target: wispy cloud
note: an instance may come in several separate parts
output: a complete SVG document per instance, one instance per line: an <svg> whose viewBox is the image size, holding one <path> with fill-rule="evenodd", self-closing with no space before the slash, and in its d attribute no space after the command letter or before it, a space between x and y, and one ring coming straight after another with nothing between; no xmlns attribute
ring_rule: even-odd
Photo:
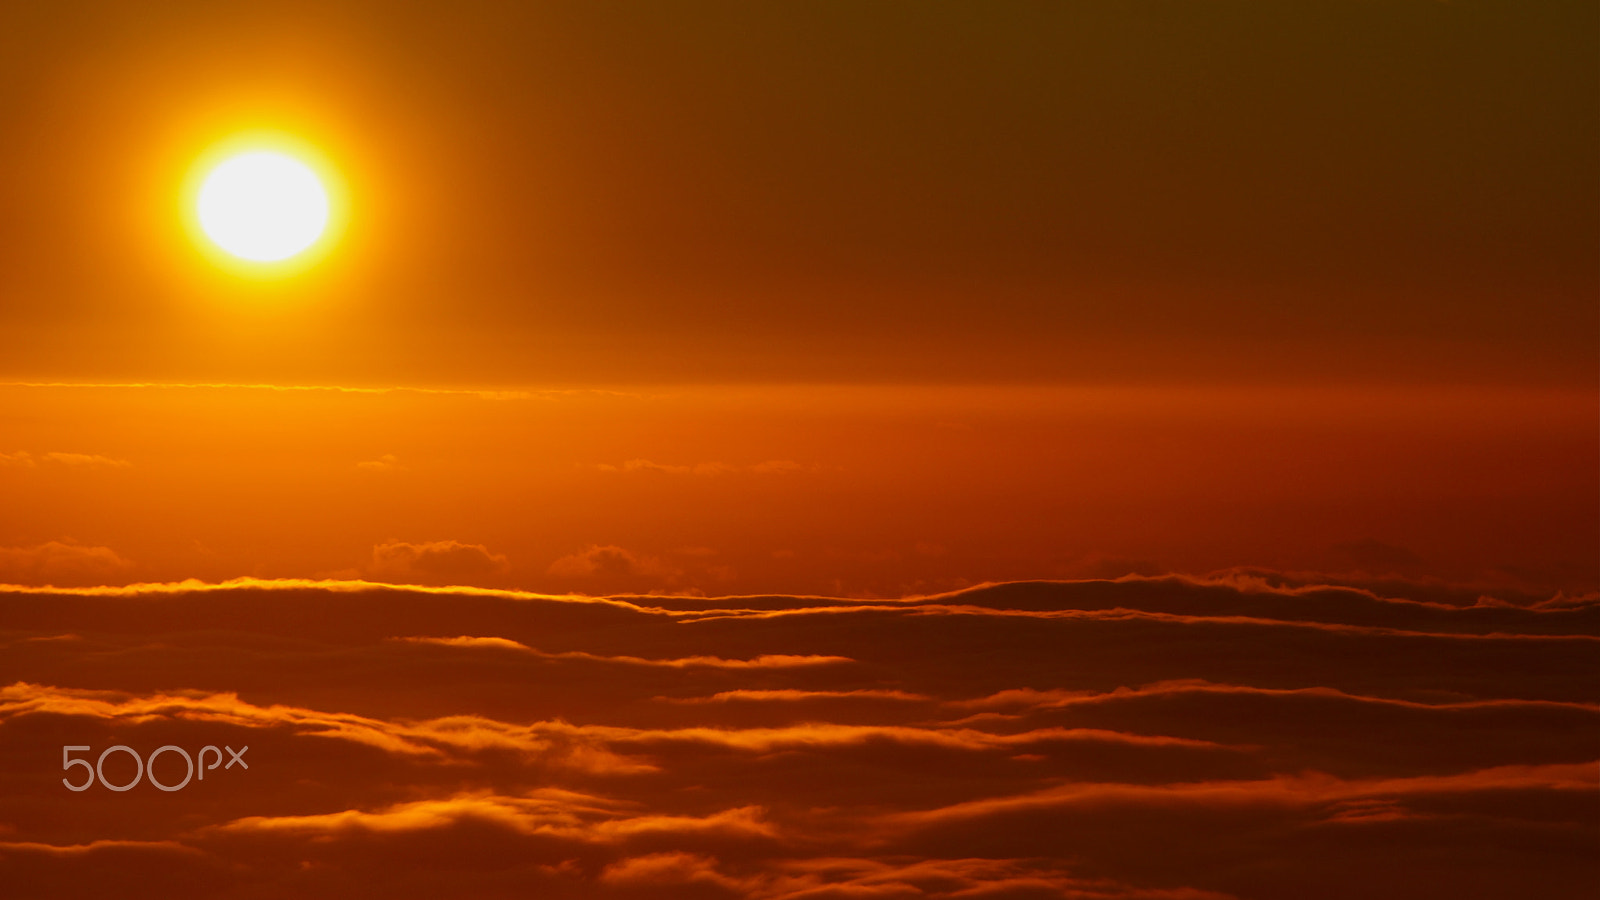
<svg viewBox="0 0 1600 900"><path fill-rule="evenodd" d="M679 574L679 569L656 557L637 555L627 549L613 545L591 545L583 550L558 558L547 567L547 574L570 578L585 578L593 576L670 576Z"/></svg>
<svg viewBox="0 0 1600 900"><path fill-rule="evenodd" d="M403 465L397 457L391 454L384 454L376 459L358 462L355 467L363 471L378 473L390 473L406 471L407 467Z"/></svg>
<svg viewBox="0 0 1600 900"><path fill-rule="evenodd" d="M41 464L83 468L125 469L132 467L132 463L126 460L94 454L59 452L47 452L35 455L25 451L18 451L10 454L0 453L0 466L34 468Z"/></svg>
<svg viewBox="0 0 1600 900"><path fill-rule="evenodd" d="M417 543L390 541L374 546L369 570L377 577L437 583L443 581L467 581L501 575L509 569L509 562L504 555L494 553L482 545L446 540Z"/></svg>
<svg viewBox="0 0 1600 900"><path fill-rule="evenodd" d="M631 459L618 464L601 463L594 467L602 472L631 473L649 472L680 476L710 476L734 473L750 473L768 475L791 474L818 470L818 466L807 466L788 459L776 459L745 465L737 465L720 462L702 462L690 464L675 464L661 463L645 459Z"/></svg>
<svg viewBox="0 0 1600 900"><path fill-rule="evenodd" d="M651 659L629 656L604 656L578 651L547 653L505 638L460 636L456 637L400 637L393 640L411 643L428 644L451 647L508 650L529 654L552 660L581 660L637 666L655 666L671 668L706 667L729 669L784 668L802 666L830 665L853 662L847 657L815 655L771 654L748 659L730 659L714 656L701 656L661 659Z"/></svg>
<svg viewBox="0 0 1600 900"><path fill-rule="evenodd" d="M99 584L126 575L133 567L132 563L109 547L83 545L69 540L48 542L27 547L0 547L0 583L61 586Z"/></svg>

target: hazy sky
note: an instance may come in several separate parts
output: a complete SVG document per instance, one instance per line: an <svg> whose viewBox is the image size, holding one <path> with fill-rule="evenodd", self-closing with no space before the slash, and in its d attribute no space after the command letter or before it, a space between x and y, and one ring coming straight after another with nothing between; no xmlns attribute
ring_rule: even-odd
<svg viewBox="0 0 1600 900"><path fill-rule="evenodd" d="M8 3L0 13L0 373L18 378L234 380L301 383L514 384L751 380L1400 381L1592 384L1597 355L1597 12L1592 3L1389 2L901 3L335 3ZM201 151L243 128L283 129L321 148L350 187L353 216L342 246L315 272L269 285L242 285L209 269L179 228L178 182Z"/></svg>

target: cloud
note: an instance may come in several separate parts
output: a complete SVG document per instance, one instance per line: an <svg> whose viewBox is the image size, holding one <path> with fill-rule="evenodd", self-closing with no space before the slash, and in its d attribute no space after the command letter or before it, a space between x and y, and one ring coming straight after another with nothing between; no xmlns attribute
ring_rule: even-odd
<svg viewBox="0 0 1600 900"><path fill-rule="evenodd" d="M656 890L660 890L662 886L692 886L707 890L717 890L728 897L743 894L741 881L727 876L718 871L715 860L700 855L678 852L666 852L626 859L607 866L600 874L599 881L604 885Z"/></svg>
<svg viewBox="0 0 1600 900"><path fill-rule="evenodd" d="M373 574L385 578L405 580L412 579L430 583L465 581L502 575L510 568L506 556L493 553L482 545L446 540L413 544L400 541L390 541L373 547L370 569Z"/></svg>
<svg viewBox="0 0 1600 900"><path fill-rule="evenodd" d="M640 557L625 549L614 545L591 545L583 550L557 559L546 570L548 574L570 578L585 578L595 576L661 576L678 574L678 570L653 557Z"/></svg>
<svg viewBox="0 0 1600 900"><path fill-rule="evenodd" d="M406 471L407 467L400 463L399 459L391 454L384 454L376 459L358 462L355 467L363 471L378 473L389 473Z"/></svg>
<svg viewBox="0 0 1600 900"><path fill-rule="evenodd" d="M72 453L51 452L43 454L42 459L48 462L69 466L91 468L128 468L133 465L125 460L96 455Z"/></svg>
<svg viewBox="0 0 1600 900"><path fill-rule="evenodd" d="M618 464L597 464L596 469L603 472L629 473L642 472L652 472L678 476L710 476L741 472L765 475L781 475L817 470L818 466L807 466L788 459L774 459L748 465L733 465L721 462L704 462L693 464L666 464L644 459L631 459Z"/></svg>
<svg viewBox="0 0 1600 900"><path fill-rule="evenodd" d="M791 460L781 459L774 459L755 464L748 467L748 471L760 474L791 474L811 470L815 467L808 467Z"/></svg>
<svg viewBox="0 0 1600 900"><path fill-rule="evenodd" d="M494 401L514 401L545 397L566 397L576 395L636 396L628 393L603 389L549 389L534 391L510 390L471 390L406 386L367 387L334 385L291 385L212 382L37 382L0 382L0 387L23 387L46 388L187 391L362 394L371 395L406 394L426 396L462 396Z"/></svg>
<svg viewBox="0 0 1600 900"><path fill-rule="evenodd" d="M1079 577L1090 579L1115 579L1130 575L1156 577L1166 574L1166 569L1156 561L1095 554L1080 559L1068 568Z"/></svg>
<svg viewBox="0 0 1600 900"><path fill-rule="evenodd" d="M150 841L98 840L83 844L57 845L29 842L0 842L0 853L39 854L54 857L77 857L112 850L128 849L200 855L195 848L173 841Z"/></svg>
<svg viewBox="0 0 1600 900"><path fill-rule="evenodd" d="M1201 680L1179 680L1105 692L1058 690L1011 689L980 698L946 702L949 706L967 709L1003 709L1008 708L1059 709L1151 698L1167 699L1189 695L1251 695L1280 698L1314 698L1419 710L1481 710L1531 707L1569 709L1600 713L1600 704L1533 700L1509 700L1505 699L1421 702L1397 698L1360 696L1325 687L1278 689L1212 683Z"/></svg>
<svg viewBox="0 0 1600 900"><path fill-rule="evenodd" d="M240 729L276 731L297 736L343 741L406 759L440 760L487 751L511 751L543 760L548 766L573 766L595 772L625 772L650 771L650 765L626 760L600 746L606 736L557 721L524 726L468 716L457 716L414 723L388 721L372 717L281 705L259 706L242 700L234 693L175 692L136 696L118 692L63 689L18 682L0 689L0 721L41 715L95 718L128 726L167 722L211 723Z"/></svg>
<svg viewBox="0 0 1600 900"><path fill-rule="evenodd" d="M111 549L103 546L88 546L70 542L52 541L29 547L0 547L0 582L37 585L78 585L101 584L125 575L134 565Z"/></svg>
<svg viewBox="0 0 1600 900"><path fill-rule="evenodd" d="M586 591L628 592L653 596L704 597L704 586L729 583L738 576L731 566L711 562L717 552L709 547L675 547L667 557L636 553L616 545L591 545L581 550L556 559L546 569L545 574L558 579L577 580Z"/></svg>
<svg viewBox="0 0 1600 900"><path fill-rule="evenodd" d="M19 451L11 454L0 453L0 466L33 468L42 463L81 468L123 469L132 467L132 463L126 460L91 454L56 452L48 452L35 456L26 451Z"/></svg>
<svg viewBox="0 0 1600 900"><path fill-rule="evenodd" d="M1340 556L1361 569L1371 571L1387 571L1411 569L1422 564L1423 560L1416 553L1403 547L1385 543L1372 538L1338 544L1333 548Z"/></svg>
<svg viewBox="0 0 1600 900"><path fill-rule="evenodd" d="M347 740L407 756L436 756L446 752L472 752L492 746L539 754L558 743L579 740L590 748L685 744L769 753L777 749L858 745L883 741L977 752L1059 742L1106 742L1131 746L1217 748L1209 741L1088 729L1045 728L1013 734L998 734L962 727L851 726L828 723L807 723L778 728L638 728L593 725L575 726L558 720L519 725L469 715L421 721L390 722L370 717L279 705L262 707L242 700L235 694L161 693L144 696L17 683L0 689L0 719L43 714L92 717L139 724L164 718L225 723L248 728L288 728L299 734ZM772 668L793 664L786 661L764 666L757 662L731 668ZM684 661L645 664L694 665Z"/></svg>
<svg viewBox="0 0 1600 900"><path fill-rule="evenodd" d="M1015 812L1100 806L1116 803L1156 807L1194 806L1199 807L1233 806L1302 807L1328 809L1331 815L1343 817L1347 801L1390 800L1467 793L1536 789L1584 793L1600 786L1592 764L1508 766L1449 775L1408 778L1345 780L1319 774L1277 777L1260 781L1187 783L1155 786L1108 783L1060 785L1021 795L983 799L935 809L895 814L886 820L900 827L921 828L960 820L993 819Z"/></svg>
<svg viewBox="0 0 1600 900"><path fill-rule="evenodd" d="M788 862L781 870L792 879L773 895L796 900L844 900L848 898L920 897L1073 898L1077 900L1231 900L1230 895L1188 888L1166 889L1139 888L1113 879L1074 876L1067 867L1047 860L961 858L906 861L862 858L828 858Z"/></svg>
<svg viewBox="0 0 1600 900"><path fill-rule="evenodd" d="M674 698L672 702L685 703L767 702L797 702L822 699L832 700L841 699L879 700L917 702L927 701L932 698L923 695L891 690L862 689L850 691L809 691L786 689L782 690L736 690L719 692L708 697Z"/></svg>
<svg viewBox="0 0 1600 900"><path fill-rule="evenodd" d="M765 655L752 659L728 659L712 656L700 656L670 659L649 659L627 656L603 656L577 651L558 653L546 653L504 638L459 636L454 638L431 637L403 637L395 639L410 643L431 644L451 647L505 649L529 654L552 660L580 660L628 665L657 666L672 668L683 668L697 666L734 669L829 665L853 662L848 657L809 655Z"/></svg>
<svg viewBox="0 0 1600 900"><path fill-rule="evenodd" d="M706 462L690 465L663 464L643 459L631 459L618 465L606 464L599 464L595 467L602 472L655 472L673 475L714 475L735 471L735 467L719 462Z"/></svg>
<svg viewBox="0 0 1600 900"><path fill-rule="evenodd" d="M721 897L744 899L1059 897L1134 900L1301 897L1585 896L1591 884L1600 711L1593 661L1600 602L1474 604L1471 593L1424 586L1410 599L1346 585L1288 583L1275 574L990 584L955 592L872 601L810 596L581 597L487 588L273 580L0 591L7 687L0 689L0 823L0 877L26 895L92 896L143 864L131 895L179 893L191 881L222 895L346 896L353 890L408 896ZM251 765L168 795L149 787L72 794L73 818L35 816L63 799L61 759L45 751L66 744L105 748L248 746Z"/></svg>
<svg viewBox="0 0 1600 900"><path fill-rule="evenodd" d="M597 796L556 789L536 789L522 795L502 795L484 791L461 794L441 799L405 802L370 811L354 809L308 816L247 816L213 827L220 833L283 833L309 835L357 832L412 832L442 830L467 820L490 823L522 835L551 837L568 841L603 844L620 843L651 834L712 835L740 838L770 838L777 834L771 824L764 821L760 807L728 809L701 816L670 816L632 813L627 804Z"/></svg>

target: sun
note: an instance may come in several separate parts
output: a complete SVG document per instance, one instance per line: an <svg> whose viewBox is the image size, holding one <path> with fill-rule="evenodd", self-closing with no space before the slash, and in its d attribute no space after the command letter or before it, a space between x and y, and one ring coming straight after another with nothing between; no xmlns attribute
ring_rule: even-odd
<svg viewBox="0 0 1600 900"><path fill-rule="evenodd" d="M196 212L201 230L213 243L232 256L252 262L268 263L286 260L314 246L327 230L330 214L329 194L311 167L290 155L276 151L258 150L230 156L210 170L199 189Z"/></svg>

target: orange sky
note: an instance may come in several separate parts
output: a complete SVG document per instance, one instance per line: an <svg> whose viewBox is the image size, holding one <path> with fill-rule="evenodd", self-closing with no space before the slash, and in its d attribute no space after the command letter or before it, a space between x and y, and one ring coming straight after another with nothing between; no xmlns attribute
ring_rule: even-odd
<svg viewBox="0 0 1600 900"><path fill-rule="evenodd" d="M463 3L449 9L354 2L106 4L11 5L0 17L0 98L7 138L0 147L0 374L17 379L408 385L569 385L751 381L1280 381L1593 384L1596 328L1594 11L1586 5L1310 3L1275 9L1017 3L984 15L947 3L917 11L849 4L690 4L624 13L590 4ZM350 190L351 220L340 250L304 277L264 287L210 268L182 234L176 192L193 160L240 129L285 131L324 152Z"/></svg>
<svg viewBox="0 0 1600 900"><path fill-rule="evenodd" d="M840 5L706 6L622 15L585 5L466 5L453 12L337 4L173 4L151 9L92 3L6 11L0 102L10 113L0 157L0 376L17 383L203 384L626 392L486 404L452 396L8 388L0 453L103 455L129 464L96 473L22 465L0 471L15 499L0 527L14 549L72 541L117 553L129 578L350 572L382 542L460 541L506 557L495 577L547 588L553 560L606 545L659 560L660 588L731 589L884 591L1099 571L1083 561L1108 557L1143 571L1255 565L1335 571L1376 565L1332 548L1377 541L1420 572L1480 580L1508 570L1543 588L1596 583L1596 247L1593 11L1572 4L1525 15L1494 4L1309 5L1295 11L1017 4L983 17L955 5L905 13ZM198 159L245 131L276 131L312 150L349 205L341 235L312 264L285 277L250 278L194 245L180 205ZM728 465L727 477L671 478L672 466ZM747 469L775 459L799 468L765 479ZM388 455L401 461L389 477L356 466ZM667 467L603 475L633 459ZM682 546L720 556L666 562Z"/></svg>
<svg viewBox="0 0 1600 900"><path fill-rule="evenodd" d="M1533 589L1593 590L1595 583L1597 444L1593 395L1552 390L1407 388L715 387L484 394L187 386L0 386L8 440L0 471L8 508L0 523L0 581L72 583L338 575L579 591L822 592L892 596L993 580L1268 567L1289 571L1422 575ZM442 541L473 546L432 571L381 556L390 543L425 547ZM612 564L593 567L594 548L612 548Z"/></svg>
<svg viewBox="0 0 1600 900"><path fill-rule="evenodd" d="M0 882L28 897L626 897L767 900L963 897L1188 900L1583 896L1593 881L1600 544L1600 92L1595 4L1409 0L1379 3L823 2L62 2L0 5ZM334 191L338 233L270 276L197 244L192 203L201 163L255 132L301 148ZM255 763L175 792L62 785L64 747L250 745ZM96 779L133 778L126 755Z"/></svg>

